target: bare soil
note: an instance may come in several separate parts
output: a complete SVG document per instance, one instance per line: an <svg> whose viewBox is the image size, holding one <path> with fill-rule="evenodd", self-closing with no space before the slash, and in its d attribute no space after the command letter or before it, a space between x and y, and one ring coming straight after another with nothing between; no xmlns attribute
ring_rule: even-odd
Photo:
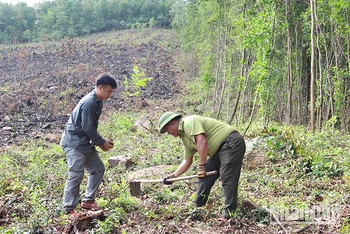
<svg viewBox="0 0 350 234"><path fill-rule="evenodd" d="M108 72L117 78L119 85L119 92L106 102L105 109L127 110L129 108L143 108L150 105L148 99L157 100L171 100L178 92L180 74L174 59L176 52L176 45L171 41L165 46L159 43L164 42L163 36L170 33L159 29L159 33L152 31L141 33L129 31L116 32L112 34L101 34L85 39L69 39L55 43L45 43L30 45L21 45L17 47L6 47L0 49L0 103L2 107L0 113L0 142L2 147L25 140L30 137L43 138L50 140L56 140L57 136L48 134L60 134L67 120L70 113L79 100L94 88L95 79L101 72ZM125 97L123 83L126 78L130 80L135 65L139 66L140 70L145 72L145 77L153 77L141 91L139 97ZM141 38L143 42L136 42Z"/></svg>

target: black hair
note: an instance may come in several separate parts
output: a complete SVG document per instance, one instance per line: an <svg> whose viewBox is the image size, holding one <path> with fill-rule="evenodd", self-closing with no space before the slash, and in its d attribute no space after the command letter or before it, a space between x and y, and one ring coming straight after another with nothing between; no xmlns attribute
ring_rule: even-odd
<svg viewBox="0 0 350 234"><path fill-rule="evenodd" d="M104 86L105 85L109 85L112 87L110 88L116 89L117 87L117 83L115 78L111 75L107 73L103 73L99 75L96 80L96 87L100 86L100 85Z"/></svg>

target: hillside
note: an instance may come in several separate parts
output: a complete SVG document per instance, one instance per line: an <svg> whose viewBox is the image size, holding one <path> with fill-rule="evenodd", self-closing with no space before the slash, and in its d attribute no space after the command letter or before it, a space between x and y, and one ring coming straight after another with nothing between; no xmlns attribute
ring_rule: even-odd
<svg viewBox="0 0 350 234"><path fill-rule="evenodd" d="M29 137L44 137L49 133L60 133L71 111L82 96L93 89L95 77L102 72L109 72L118 79L120 90L106 103L106 109L126 110L134 107L138 108L145 104L134 102L143 99L167 100L173 97L177 91L178 81L181 75L175 65L174 58L176 51L173 33L168 30L149 30L142 33L134 31L119 31L111 33L97 34L90 37L78 39L67 39L56 43L26 44L13 47L1 48L0 55L1 72L0 77L0 101L2 108L0 115L0 126L2 130L0 136L1 145L5 146L20 141ZM129 97L125 99L123 83L126 78L131 79L134 66L138 66L140 70L145 72L145 77L152 77L152 79L142 91L138 98Z"/></svg>
<svg viewBox="0 0 350 234"><path fill-rule="evenodd" d="M130 178L147 179L158 179L175 169L182 159L182 146L178 139L156 133L156 127L159 116L165 111L171 110L194 114L196 109L200 111L205 109L205 103L199 104L187 89L191 84L186 83L180 60L180 49L173 31L160 29L119 31L93 35L85 38L67 39L56 43L26 44L13 47L0 47L0 102L2 106L0 114L0 233L202 233L348 233L350 229L350 213L349 136L336 132L332 134L327 132L311 133L302 128L287 126L272 126L267 129L253 123L246 137L247 149L239 189L239 206L234 217L227 223L217 223L223 199L219 182L213 187L207 207L197 209L192 203L196 187L195 180L183 181L167 186L161 183L142 184L140 198L130 196ZM102 72L109 72L118 79L119 89L105 104L99 127L101 135L114 139L115 147L110 151L100 153L101 157L106 166L106 173L98 193L97 203L105 209L103 215L97 218L87 217L88 223L77 223L68 219L61 211L62 194L67 172L64 154L58 142L69 114L81 97L92 90L95 77ZM145 72L145 77L152 77L151 81L142 89L138 97L125 93L124 80L132 78L134 65ZM111 167L107 160L113 156L124 156L131 160L130 164ZM147 117L149 130L133 126L142 115ZM196 174L195 165L185 175ZM82 184L82 192L86 183L86 178Z"/></svg>

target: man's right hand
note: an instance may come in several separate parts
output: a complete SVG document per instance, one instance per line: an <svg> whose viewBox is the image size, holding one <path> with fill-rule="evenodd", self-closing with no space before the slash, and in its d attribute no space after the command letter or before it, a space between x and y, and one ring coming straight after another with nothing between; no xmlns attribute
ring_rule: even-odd
<svg viewBox="0 0 350 234"><path fill-rule="evenodd" d="M114 144L112 140L106 140L104 144L100 146L99 146L103 151L107 151L115 146L114 145Z"/></svg>

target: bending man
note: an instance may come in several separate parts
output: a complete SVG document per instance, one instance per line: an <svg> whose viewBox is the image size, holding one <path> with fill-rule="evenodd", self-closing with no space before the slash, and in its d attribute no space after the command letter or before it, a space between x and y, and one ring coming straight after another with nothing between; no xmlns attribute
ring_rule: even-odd
<svg viewBox="0 0 350 234"><path fill-rule="evenodd" d="M198 207L204 206L207 202L210 191L216 180L220 177L223 188L225 202L222 213L223 219L229 219L235 212L237 205L238 184L242 165L242 161L246 148L243 137L232 127L224 123L214 119L195 115L184 117L182 115L171 112L166 112L160 117L159 121L160 133L166 132L172 136L181 138L184 146L184 159L175 172L168 176L164 181L165 185L169 183L166 179L177 177L186 172L192 164L194 155L197 151L199 155L198 170L198 181L197 194L195 202ZM206 177L204 172L218 170L218 174Z"/></svg>

